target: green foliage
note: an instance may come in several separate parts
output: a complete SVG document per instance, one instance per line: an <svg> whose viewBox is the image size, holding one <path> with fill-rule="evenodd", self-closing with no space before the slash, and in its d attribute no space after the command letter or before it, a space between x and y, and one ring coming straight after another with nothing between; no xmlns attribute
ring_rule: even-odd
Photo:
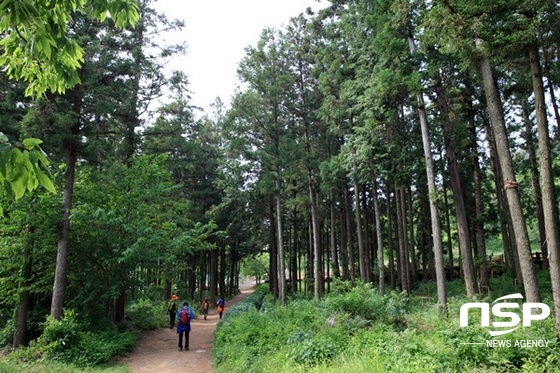
<svg viewBox="0 0 560 373"><path fill-rule="evenodd" d="M59 321L50 316L48 317L42 334L37 342L40 349L44 351L47 356L56 356L67 350L77 346L80 339L78 333L81 328L77 320L77 314L72 310L66 310L64 315Z"/></svg>
<svg viewBox="0 0 560 373"><path fill-rule="evenodd" d="M83 61L83 51L76 41L72 39L71 25L81 18L86 17L103 21L109 13L117 27L122 27L135 24L138 19L137 2L133 0L107 1L89 0L78 0L50 1L42 0L33 2L3 1L0 6L0 33L2 37L0 43L3 53L0 57L0 67L7 67L7 72L10 77L23 80L29 83L26 94L39 96L49 89L54 92L61 93L79 83L78 69Z"/></svg>
<svg viewBox="0 0 560 373"><path fill-rule="evenodd" d="M351 288L350 282L335 281L333 296L327 298L325 302L334 310L341 311L347 314L352 321L358 325L369 325L381 321L392 325L400 329L406 322L404 316L408 309L408 297L406 293L400 293L392 292L383 297L379 296L376 289L370 284L366 284L358 283L355 287Z"/></svg>
<svg viewBox="0 0 560 373"><path fill-rule="evenodd" d="M458 320L461 305L469 301L463 296L450 296L447 314L442 316L431 302L420 303L403 294L392 293L382 297L369 285L359 284L354 288L344 282L337 282L333 292L320 301L293 298L285 307L271 302L259 311L253 303L245 311L231 314L221 322L216 333L216 344L212 352L217 372L338 372L342 371L365 372L479 372L530 372L555 371L560 357L560 348L556 343L554 321L552 317L535 324L529 329L520 329L506 336L511 341L529 339L550 341L548 348L486 347L487 329L479 326L481 316L473 313L469 327L460 327ZM376 312L360 310L363 305L377 308ZM508 283L508 279L493 280L493 286L498 287L501 282Z"/></svg>
<svg viewBox="0 0 560 373"><path fill-rule="evenodd" d="M51 192L55 192L55 188L51 179L47 174L47 168L50 163L46 155L40 147L41 140L34 138L29 138L25 139L17 147L10 143L8 137L0 131L0 193L5 194L10 198L19 199L27 192L31 192L41 186ZM2 210L0 205L0 215Z"/></svg>
<svg viewBox="0 0 560 373"><path fill-rule="evenodd" d="M130 322L135 329L142 330L151 330L167 326L169 321L167 311L166 305L160 302L158 303L150 301L146 299L140 299L130 304L127 308L127 315L130 319Z"/></svg>
<svg viewBox="0 0 560 373"><path fill-rule="evenodd" d="M66 310L64 315L59 321L48 316L42 335L30 348L18 350L14 353L14 358L23 355L29 360L42 355L49 360L82 367L100 365L108 362L112 357L119 356L131 351L135 345L137 340L136 335L129 331L122 332L115 329L109 329L94 333L84 330L83 326L79 324L77 314L71 310Z"/></svg>
<svg viewBox="0 0 560 373"><path fill-rule="evenodd" d="M259 254L255 256L249 257L244 259L241 265L240 274L243 276L255 278L262 278L268 274L268 266L267 264L269 260L267 252L263 254Z"/></svg>

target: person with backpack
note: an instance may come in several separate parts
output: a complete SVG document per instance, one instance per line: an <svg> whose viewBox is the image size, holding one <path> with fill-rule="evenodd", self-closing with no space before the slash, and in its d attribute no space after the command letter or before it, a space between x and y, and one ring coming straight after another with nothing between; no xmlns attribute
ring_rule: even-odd
<svg viewBox="0 0 560 373"><path fill-rule="evenodd" d="M200 309L203 313L204 317L204 320L207 320L208 313L209 311L210 303L207 296L201 304Z"/></svg>
<svg viewBox="0 0 560 373"><path fill-rule="evenodd" d="M193 311L188 307L188 303L184 302L182 309L177 312L177 333L179 337L178 341L178 345L179 351L183 351L183 347L185 351L189 350L189 334L191 330L190 322L194 315ZM185 338L185 342L183 346L183 335Z"/></svg>
<svg viewBox="0 0 560 373"><path fill-rule="evenodd" d="M225 309L225 301L224 297L220 297L219 301L217 303L218 308L219 318L222 319L222 316Z"/></svg>
<svg viewBox="0 0 560 373"><path fill-rule="evenodd" d="M168 303L168 311L170 319L170 329L173 329L175 323L175 319L177 310L177 303L178 297L174 292L169 302Z"/></svg>

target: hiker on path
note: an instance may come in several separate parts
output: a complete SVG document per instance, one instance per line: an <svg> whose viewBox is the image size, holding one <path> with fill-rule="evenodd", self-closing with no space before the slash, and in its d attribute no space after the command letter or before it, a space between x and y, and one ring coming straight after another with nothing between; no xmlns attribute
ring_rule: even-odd
<svg viewBox="0 0 560 373"><path fill-rule="evenodd" d="M173 328L175 324L175 320L177 309L177 304L178 296L174 293L173 292L171 298L168 304L168 311L170 319L170 329L174 329Z"/></svg>
<svg viewBox="0 0 560 373"><path fill-rule="evenodd" d="M191 330L190 319L194 318L194 314L192 310L188 306L188 302L184 302L182 309L177 312L177 323L178 345L179 351L182 351L184 346L185 351L189 350L189 335ZM183 335L185 338L185 344L183 345Z"/></svg>
<svg viewBox="0 0 560 373"><path fill-rule="evenodd" d="M220 297L219 301L217 303L218 308L219 318L222 319L222 316L225 309L225 301L224 297Z"/></svg>
<svg viewBox="0 0 560 373"><path fill-rule="evenodd" d="M201 304L200 309L203 313L204 316L204 320L207 320L208 313L210 305L210 303L207 296Z"/></svg>

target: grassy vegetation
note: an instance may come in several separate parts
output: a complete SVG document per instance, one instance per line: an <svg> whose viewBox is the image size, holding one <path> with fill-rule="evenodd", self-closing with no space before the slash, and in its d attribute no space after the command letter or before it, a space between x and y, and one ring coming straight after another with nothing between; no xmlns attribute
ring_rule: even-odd
<svg viewBox="0 0 560 373"><path fill-rule="evenodd" d="M486 329L478 326L480 317L471 312L469 328L459 327L459 308L469 300L464 298L464 284L460 281L448 283L449 299L447 316L439 316L436 304L435 284L422 284L416 292L433 297L433 301L394 292L381 297L373 287L361 284L353 288L346 283L336 282L332 293L319 302L299 297L291 298L287 306L280 308L266 292L266 287L259 289L252 297L230 309L228 314L218 326L215 337L215 346L212 353L217 372L339 372L343 371L362 372L549 372L558 371L560 364L560 349L556 343L553 317L535 323L529 328L520 328L514 332L494 339L511 340L550 340L547 348L493 347L465 344L490 340ZM484 301L490 303L499 296L517 292L511 279L503 277L492 281L492 293ZM549 274L542 272L539 277L543 294L550 294L547 278ZM550 299L544 298L551 305Z"/></svg>

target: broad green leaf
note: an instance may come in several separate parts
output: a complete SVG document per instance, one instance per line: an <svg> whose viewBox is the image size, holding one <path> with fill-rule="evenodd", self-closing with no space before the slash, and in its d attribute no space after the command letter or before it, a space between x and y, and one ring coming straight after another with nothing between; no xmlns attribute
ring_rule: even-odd
<svg viewBox="0 0 560 373"><path fill-rule="evenodd" d="M28 191L32 191L36 189L37 188L39 184L36 174L32 173L30 173L28 178L27 181L27 189Z"/></svg>
<svg viewBox="0 0 560 373"><path fill-rule="evenodd" d="M46 189L51 192L56 192L56 189L52 181L40 168L36 167L35 168L35 172L37 176L37 178L40 184Z"/></svg>
<svg viewBox="0 0 560 373"><path fill-rule="evenodd" d="M38 145L42 144L43 142L42 140L35 138L27 138L22 141L22 142L26 149L31 150L37 146Z"/></svg>

